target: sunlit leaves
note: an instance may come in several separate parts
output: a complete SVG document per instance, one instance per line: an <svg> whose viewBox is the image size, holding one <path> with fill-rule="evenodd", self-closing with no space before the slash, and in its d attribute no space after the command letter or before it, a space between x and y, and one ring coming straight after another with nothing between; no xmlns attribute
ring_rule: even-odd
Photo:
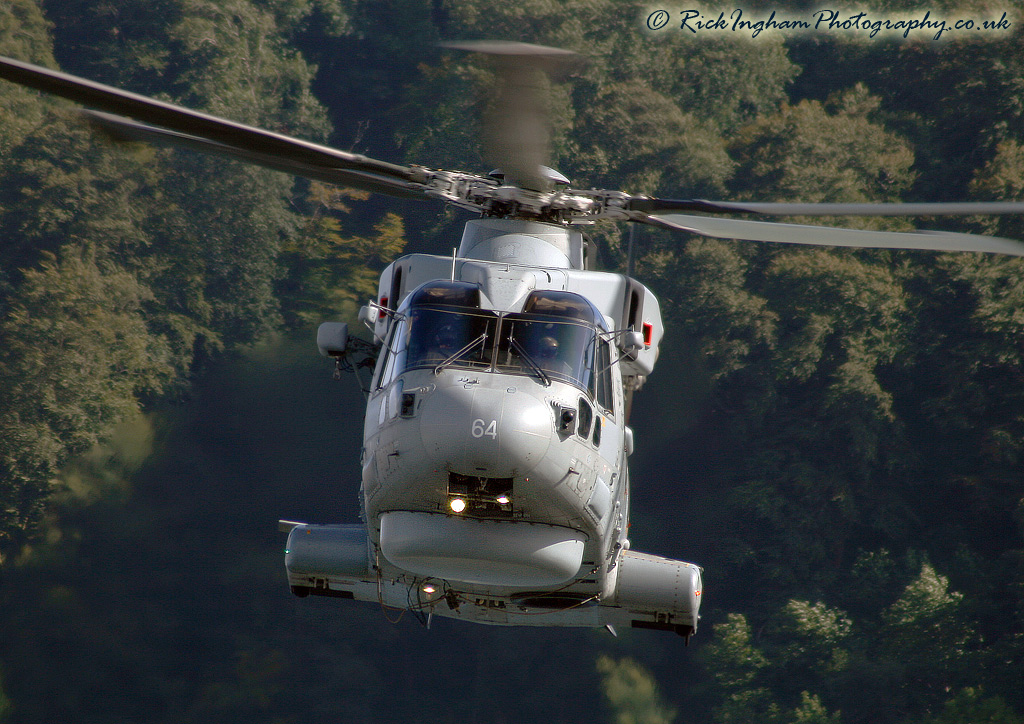
<svg viewBox="0 0 1024 724"><path fill-rule="evenodd" d="M288 325L312 324L340 316L352 321L359 306L376 297L380 271L391 261L401 255L406 243L403 220L396 213L388 212L364 235L346 235L342 221L350 209L348 199L365 200L368 194L344 189L338 190L315 183L311 185L309 200L312 212L305 225L282 250L282 260L289 272L278 286Z"/></svg>
<svg viewBox="0 0 1024 724"><path fill-rule="evenodd" d="M676 718L676 710L665 703L659 693L657 685L650 673L635 661L631 659L615 660L607 656L601 656L597 662L597 668L602 676L602 688L605 698L613 713L611 724L671 724Z"/></svg>
<svg viewBox="0 0 1024 724"><path fill-rule="evenodd" d="M152 296L132 275L112 267L103 268L81 250L68 249L58 258L47 259L37 270L29 270L0 323L0 378L6 381L0 392L0 474L4 509L0 534L0 546L6 548L22 540L38 514L50 480L70 453L81 452L99 440L127 415L139 409L139 396L159 392L175 373L165 339L151 334L141 312Z"/></svg>
<svg viewBox="0 0 1024 724"><path fill-rule="evenodd" d="M737 691L751 687L758 674L769 666L769 662L762 652L752 646L752 636L749 624L745 616L733 613L728 615L726 622L720 623L716 626L715 641L708 648L706 653L710 661L715 662L715 678L719 685L728 690Z"/></svg>
<svg viewBox="0 0 1024 724"><path fill-rule="evenodd" d="M871 119L879 100L870 96L864 86L858 86L848 92L831 97L828 102L807 101L785 106L778 113L761 116L733 141L733 151L739 161L734 184L739 195L763 200L840 201L896 201L913 181L913 152L907 143ZM867 220L856 220L853 225L867 225Z"/></svg>
<svg viewBox="0 0 1024 724"><path fill-rule="evenodd" d="M671 90L671 95L685 111L698 111L701 117L716 124L726 138L731 139L745 124L779 109L786 102L788 85L799 72L799 68L790 60L788 51L779 38L751 44L733 37L705 39L695 46L683 45L680 50L665 52L669 48L652 43L650 51L656 54L651 64L668 68L663 81Z"/></svg>
<svg viewBox="0 0 1024 724"><path fill-rule="evenodd" d="M739 724L758 721L777 722L781 709L768 688L764 686L763 672L770 666L769 660L753 643L749 624L745 616L738 614L729 614L727 621L716 626L715 641L708 646L705 653L717 685L721 690L721 703L715 713L715 721L724 724Z"/></svg>
<svg viewBox="0 0 1024 724"><path fill-rule="evenodd" d="M972 635L972 622L964 615L963 594L950 590L948 580L926 563L895 600L875 600L876 606L856 616L823 603L792 599L759 625L756 638L746 615L732 614L714 626L714 639L702 657L719 690L722 703L715 713L717 722L810 722L833 724L849 720L843 713L853 708L852 719L858 722L868 710L874 722L906 722L911 712L941 706L948 692L976 679L978 672L970 663L978 660L964 647Z"/></svg>
<svg viewBox="0 0 1024 724"><path fill-rule="evenodd" d="M912 665L935 667L942 667L964 653L963 649L970 632L970 621L965 621L961 612L963 597L961 593L950 591L948 578L937 574L932 566L924 564L917 578L908 585L899 599L883 612L885 647L899 652L900 657Z"/></svg>
<svg viewBox="0 0 1024 724"><path fill-rule="evenodd" d="M323 135L327 128L324 112L309 91L310 70L298 54L284 44L272 14L245 0L214 2L207 0L182 0L182 20L169 31L169 40L178 47L181 58L177 81L186 91L180 100L187 105L235 120L278 130L283 124L285 132Z"/></svg>
<svg viewBox="0 0 1024 724"><path fill-rule="evenodd" d="M0 312L13 342L4 347L7 461L11 483L2 496L4 526L22 532L37 519L56 466L109 431L112 425L163 389L179 388L195 357L252 340L280 321L273 283L280 275L278 248L296 233L299 218L290 205L292 178L228 162L150 148L111 149L74 116L51 112L59 104L39 102L5 82L1 89L17 119L0 130L0 153L5 160L0 199L0 230L6 241L0 256ZM80 43L72 63L82 73L149 92L180 94L200 108L294 133L322 138L327 128L323 112L309 92L310 68L283 41L272 14L242 0L227 5L191 0L168 0L132 10L129 3L65 4L57 10L60 37ZM0 51L48 63L46 27L35 7L20 4L0 21ZM89 352L68 361L56 354L51 367L38 358L47 349L16 341L32 327L74 318L65 357L89 340ZM82 378L77 383L52 375L76 367ZM295 22L309 10L291 13L283 5L276 8ZM88 283L108 291L81 291ZM51 302L64 291L64 307Z"/></svg>
<svg viewBox="0 0 1024 724"><path fill-rule="evenodd" d="M721 138L694 115L683 112L673 100L655 91L641 80L611 83L599 89L586 112L578 120L574 134L581 153L570 162L581 184L620 187L633 193L701 195L720 194L732 171L732 163L726 154Z"/></svg>
<svg viewBox="0 0 1024 724"><path fill-rule="evenodd" d="M783 629L792 632L792 642L786 652L787 657L794 660L800 660L811 669L824 674L841 673L849 664L849 653L848 649L853 632L853 621L842 611L830 608L821 602L811 603L806 601L792 600L785 605L784 614L789 619L783 623Z"/></svg>
<svg viewBox="0 0 1024 724"><path fill-rule="evenodd" d="M776 365L780 379L807 382L812 374L826 376L828 413L847 417L858 408L866 407L882 421L893 419L891 395L881 387L877 377L878 367L892 362L901 347L901 327L907 310L903 290L888 267L863 263L853 256L812 250L783 253L773 259L766 273L767 290L781 319L786 320L778 340ZM859 449L870 443L869 439L854 441Z"/></svg>
<svg viewBox="0 0 1024 724"><path fill-rule="evenodd" d="M803 691L801 695L800 705L793 711L792 720L795 724L838 724L842 721L840 711L829 713L823 705L819 696Z"/></svg>
<svg viewBox="0 0 1024 724"><path fill-rule="evenodd" d="M711 378L717 381L737 371L749 362L751 356L773 343L776 331L777 315L770 310L765 299L751 292L747 283L749 264L738 252L734 244L719 240L698 238L689 242L677 253L664 252L647 256L640 264L640 274L667 281L659 290L666 316L699 347Z"/></svg>
<svg viewBox="0 0 1024 724"><path fill-rule="evenodd" d="M50 46L46 22L36 3L31 0L10 0L0 12L0 54L52 67L54 63ZM4 83L0 88L0 160L5 160L11 150L30 130L41 122L44 104L34 92L10 83Z"/></svg>
<svg viewBox="0 0 1024 724"><path fill-rule="evenodd" d="M1024 199L1024 146L1015 140L1010 139L998 144L995 156L977 172L970 186L971 196L984 200L1017 200ZM1009 215L996 217L981 217L976 220L979 227L986 233L1017 239L1024 238L1024 225L1019 216Z"/></svg>
<svg viewBox="0 0 1024 724"><path fill-rule="evenodd" d="M912 724L1024 724L1024 717L1014 712L1003 698L996 696L986 696L982 687L968 687L958 692L944 704L942 710L933 715L917 720Z"/></svg>

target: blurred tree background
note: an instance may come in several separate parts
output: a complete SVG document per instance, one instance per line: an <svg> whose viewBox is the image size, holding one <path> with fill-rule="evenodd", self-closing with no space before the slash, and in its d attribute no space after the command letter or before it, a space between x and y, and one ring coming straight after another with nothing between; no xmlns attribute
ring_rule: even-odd
<svg viewBox="0 0 1024 724"><path fill-rule="evenodd" d="M0 99L0 722L298 722L310 717L355 722L694 722L698 724L1023 724L1024 709L1024 260L1008 257L796 248L692 238L641 228L637 275L659 295L669 327L658 369L634 405L634 545L706 566L703 628L688 650L673 637L643 631L601 632L387 622L375 607L292 597L285 586L277 518L356 521L362 401L354 385L337 385L312 348L312 329L321 319L352 319L383 265L406 250L448 253L466 215L423 203L366 196L187 152L141 146L113 147L94 136L71 105L2 82ZM555 165L578 185L670 196L797 201L1021 199L1024 191L1024 34L1015 15L1009 32L849 41L836 34L649 33L642 4L597 0L498 2L491 0L5 0L0 13L0 53L385 160L482 172L476 126L492 71L477 59L437 48L442 39L506 38L570 48L590 58L570 82L553 88ZM928 220L922 225L1024 238L1021 218ZM605 269L624 267L624 229L608 224L593 233ZM893 0L872 5L879 17L912 17L917 5ZM981 4L936 2L932 14L983 16ZM864 220L864 227L912 229L908 219ZM799 7L752 2L747 15Z"/></svg>

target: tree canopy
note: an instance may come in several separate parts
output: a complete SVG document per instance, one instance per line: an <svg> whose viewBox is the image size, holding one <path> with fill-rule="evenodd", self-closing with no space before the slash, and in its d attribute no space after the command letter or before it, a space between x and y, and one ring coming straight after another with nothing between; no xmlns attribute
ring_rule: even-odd
<svg viewBox="0 0 1024 724"><path fill-rule="evenodd" d="M407 248L448 254L464 216L429 204L383 199L175 149L106 143L69 104L2 82L0 93L0 721L294 721L311 716L363 721L695 722L699 724L1022 724L1024 708L1024 260L998 256L798 248L637 231L636 275L659 296L669 326L658 369L634 403L633 544L705 566L704 620L691 648L647 632L600 633L387 623L372 607L291 600L283 580L273 516L355 521L361 399L338 390L297 341L322 319L349 319L374 290L380 269ZM494 69L478 58L436 47L439 40L498 37L570 48L590 59L567 82L552 85L554 164L579 187L596 186L664 196L799 201L1021 200L1024 193L1024 18L1012 16L1010 33L848 40L834 34L649 33L640 3L366 0L8 0L0 17L0 53L385 160L486 173L477 138ZM1024 218L924 219L919 225L1024 238ZM603 265L625 266L625 228L603 223L591 235ZM911 229L917 222L894 218L835 221L871 228ZM897 19L919 11L914 3L877 2L871 12ZM978 3L937 2L933 16L982 13ZM755 1L747 15L778 9Z"/></svg>

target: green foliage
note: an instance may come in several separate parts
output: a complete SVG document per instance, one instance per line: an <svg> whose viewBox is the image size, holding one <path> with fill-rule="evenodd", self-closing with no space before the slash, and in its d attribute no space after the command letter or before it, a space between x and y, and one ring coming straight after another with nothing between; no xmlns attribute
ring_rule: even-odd
<svg viewBox="0 0 1024 724"><path fill-rule="evenodd" d="M793 711L792 718L793 724L841 724L841 715L839 711L829 714L822 704L819 697L804 691L801 695L801 704Z"/></svg>
<svg viewBox="0 0 1024 724"><path fill-rule="evenodd" d="M906 692L909 698L932 695L936 692L945 692L966 673L957 670L965 665L968 644L972 638L971 623L965 620L963 606L963 594L949 590L948 579L937 574L932 566L924 564L918 577L909 584L899 599L883 611L881 633L884 651L907 670L905 675L913 691Z"/></svg>
<svg viewBox="0 0 1024 724"><path fill-rule="evenodd" d="M168 31L168 40L183 60L188 59L178 70L176 80L187 91L179 98L183 104L236 120L273 129L285 124L290 133L323 135L327 129L323 109L309 92L310 70L299 54L284 43L273 14L246 0L215 2L208 0L181 0L182 20Z"/></svg>
<svg viewBox="0 0 1024 724"><path fill-rule="evenodd" d="M13 341L4 348L7 429L5 470L13 471L3 497L3 555L37 522L57 466L101 437L123 416L163 391L179 390L195 359L256 338L280 320L273 285L281 273L277 257L281 243L294 237L301 223L291 207L292 180L282 175L191 155L144 149L114 150L98 140L79 120L4 84L16 122L2 127L0 147L5 163L0 183L0 232L7 241L0 252L0 321ZM324 135L327 125L322 111L308 90L312 71L279 37L273 14L243 1L226 5L184 1L175 3L65 4L56 12L58 38L82 45L73 60L78 71L155 92L168 92L224 115L290 131ZM44 366L41 351L24 341L31 332L26 319L43 326L52 317L78 319L74 333L95 345L83 363L54 355ZM14 13L3 16L0 38L10 52L46 61L49 43L38 7L18 3ZM44 371L65 366L80 366L82 403L61 392L47 408L35 409L60 382ZM102 283L112 289L92 318L86 309ZM64 288L69 290L64 308L49 302ZM99 354L103 341L111 342L111 354ZM94 334L91 325L103 325L108 334ZM124 352L108 337L115 332ZM58 424L45 416L68 418ZM129 353L149 358L130 361Z"/></svg>
<svg viewBox="0 0 1024 724"><path fill-rule="evenodd" d="M778 113L762 116L744 130L733 142L733 151L739 160L734 186L740 196L756 195L760 200L845 201L895 201L913 183L913 152L907 143L871 119L881 102L870 94L865 86L858 85L850 91L830 97L825 103L803 101L794 106L784 106Z"/></svg>
<svg viewBox="0 0 1024 724"><path fill-rule="evenodd" d="M733 244L719 240L698 238L690 241L677 253L668 250L646 254L638 266L638 275L673 282L659 287L660 296L668 321L697 345L712 380L719 381L740 370L756 355L773 343L777 318L768 308L765 300L750 291L747 285L749 265Z"/></svg>
<svg viewBox="0 0 1024 724"><path fill-rule="evenodd" d="M55 65L52 55L48 31L49 27L34 0L10 0L0 13L0 54L21 59L51 67ZM43 105L31 91L12 84L4 83L0 90L0 160L5 162L10 151L37 125L41 122Z"/></svg>
<svg viewBox="0 0 1024 724"><path fill-rule="evenodd" d="M765 656L752 646L752 636L749 624L744 614L729 613L725 622L717 625L714 642L708 646L704 653L708 660L715 663L714 677L717 684L728 692L733 693L749 690L761 672L769 666L769 662Z"/></svg>
<svg viewBox="0 0 1024 724"><path fill-rule="evenodd" d="M365 200L368 194L344 189L336 190L314 183L311 187L309 202L315 208L304 229L282 251L281 259L289 272L278 288L287 322L290 327L313 324L339 314L353 322L360 306L376 296L380 270L392 260L400 256L406 243L402 218L390 211L373 226L372 236L344 236L340 215L351 212L344 199Z"/></svg>
<svg viewBox="0 0 1024 724"><path fill-rule="evenodd" d="M970 186L970 191L973 196L980 199L1007 200L1018 200L1024 197L1024 147L1015 140L1009 139L998 144L994 157L978 170ZM1018 239L1024 236L1024 225L1017 216L1011 216L981 218L977 220L978 227L985 233Z"/></svg>
<svg viewBox="0 0 1024 724"><path fill-rule="evenodd" d="M783 610L784 622L782 627L791 630L792 642L786 647L785 658L795 661L820 675L833 675L844 671L849 665L848 647L853 633L853 623L844 612L831 608L820 602L812 604L805 601L790 600Z"/></svg>
<svg viewBox="0 0 1024 724"><path fill-rule="evenodd" d="M0 391L0 476L4 509L0 539L3 550L17 549L34 529L50 482L69 454L83 451L107 435L123 418L139 409L139 396L157 394L174 375L166 340L149 332L142 312L151 295L130 273L101 265L87 253L66 248L60 258L51 258L27 273L0 324L0 379L6 380Z"/></svg>
<svg viewBox="0 0 1024 724"><path fill-rule="evenodd" d="M8 0L5 4L3 13L0 17L0 47L4 55L51 67L54 65L51 42L49 35L50 25L41 10L38 3L31 0ZM12 90L13 86L4 89Z"/></svg>
<svg viewBox="0 0 1024 724"><path fill-rule="evenodd" d="M55 255L64 244L83 246L103 262L126 264L132 271L142 271L146 264L148 238L141 227L151 218L165 210L153 193L154 176L140 164L140 159L114 153L74 117L50 112L44 115L35 128L11 151L4 169L4 182L0 195L0 233L10 240L0 251L3 268L16 280L18 271L37 264L45 251Z"/></svg>
<svg viewBox="0 0 1024 724"><path fill-rule="evenodd" d="M683 112L677 103L638 80L628 82L606 83L596 94L587 113L579 120L574 130L574 141L580 150L571 163L580 182L601 187L612 186L627 189L634 193L652 193L686 189L695 194L720 194L732 170L732 164L725 152L723 141L693 114ZM628 145L621 142L624 138L632 139Z"/></svg>
<svg viewBox="0 0 1024 724"><path fill-rule="evenodd" d="M723 724L794 722L798 724L840 724L840 712L828 713L819 696L801 689L792 709L786 709L777 696L780 686L767 686L778 674L777 669L785 667L796 658L807 654L803 649L794 654L794 648L804 645L826 648L828 637L836 644L849 636L849 621L820 605L811 606L803 602L791 601L786 614L792 619L792 633L799 643L791 644L783 650L767 654L754 645L748 621L742 614L729 614L726 622L715 626L715 641L704 650L704 657L721 692L722 704L716 709L714 721Z"/></svg>
<svg viewBox="0 0 1024 724"><path fill-rule="evenodd" d="M898 594L891 585L875 589L870 608L861 606L856 616L821 602L791 600L760 625L761 634L755 642L747 617L736 613L714 626L714 641L704 649L702 657L720 692L722 704L716 715L718 721L788 721L829 722L852 721L904 722L920 712L937 711L944 703L950 716L959 716L977 706L977 714L1013 716L1012 710L996 698L982 702L975 689L986 677L978 663L1002 647L985 648L976 636L961 592L951 590L947 579L925 562ZM891 578L894 569L884 551L865 555L852 577L855 593L864 596L867 570ZM963 692L947 702L948 691Z"/></svg>
<svg viewBox="0 0 1024 724"><path fill-rule="evenodd" d="M622 659L617 661L607 656L600 656L597 662L597 668L602 677L602 689L606 701L613 710L613 724L670 724L675 720L677 712L663 702L653 678L648 671L631 659Z"/></svg>
<svg viewBox="0 0 1024 724"><path fill-rule="evenodd" d="M1017 714L999 697L985 697L982 689L969 687L960 691L945 703L942 711L933 716L919 720L919 724L1022 724L1024 717Z"/></svg>
<svg viewBox="0 0 1024 724"><path fill-rule="evenodd" d="M594 659L589 638L560 633L415 631L378 626L376 615L353 608L289 608L279 578L279 542L264 524L291 509L356 517L350 494L322 482L357 476L358 436L339 445L317 381L279 392L291 375L279 336L222 377L199 374L221 350L236 350L281 324L297 327L353 310L375 292L377 271L409 245L447 253L459 229L456 214L297 186L285 176L178 151L106 147L58 103L3 82L0 91L0 550L4 558L1 721L294 720L296 711L368 721L410 719L591 721L601 685L615 721L671 721L679 710L695 722L931 724L1020 722L1024 569L1024 275L1019 258L806 250L641 232L636 275L656 290L670 325L660 369L637 400L673 400L698 388L685 420L674 403L635 407L638 540L706 565L710 591L697 647L704 671L685 671L677 651L639 631L622 637L637 659ZM596 0L550 3L293 0L49 0L8 0L0 14L0 52L66 70L290 134L323 140L335 124L334 144L382 158L486 172L476 129L494 71L472 55L434 48L437 39L500 37L571 47L591 58L569 83L550 89L555 115L553 163L581 187L595 185L674 197L710 196L815 201L1019 199L1024 191L1024 34L975 41L846 43L821 36L753 43L722 36L652 36L642 31L643 5ZM168 396L183 397L192 376L206 393L195 406L144 418L136 444L147 464L126 463L120 423ZM924 223L1024 238L1020 217ZM624 261L622 230L609 224L594 235L607 264ZM295 419L296 395L317 398L301 409L329 436L318 439ZM876 228L911 228L905 219L843 221ZM917 10L913 2L880 4L891 14ZM649 454L655 436L666 454Z"/></svg>

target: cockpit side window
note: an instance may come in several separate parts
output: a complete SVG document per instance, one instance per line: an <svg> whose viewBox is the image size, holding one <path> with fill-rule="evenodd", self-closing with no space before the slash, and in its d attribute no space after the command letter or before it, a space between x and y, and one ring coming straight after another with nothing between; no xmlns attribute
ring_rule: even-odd
<svg viewBox="0 0 1024 724"><path fill-rule="evenodd" d="M373 389L380 389L387 386L394 379L396 366L404 359L406 350L407 328L407 321L400 318L392 327L384 347L380 364L380 374Z"/></svg>
<svg viewBox="0 0 1024 724"><path fill-rule="evenodd" d="M613 412L613 384L611 368L611 354L608 340L601 340L598 346L596 368L594 374L595 389L594 396L600 406L609 412Z"/></svg>

